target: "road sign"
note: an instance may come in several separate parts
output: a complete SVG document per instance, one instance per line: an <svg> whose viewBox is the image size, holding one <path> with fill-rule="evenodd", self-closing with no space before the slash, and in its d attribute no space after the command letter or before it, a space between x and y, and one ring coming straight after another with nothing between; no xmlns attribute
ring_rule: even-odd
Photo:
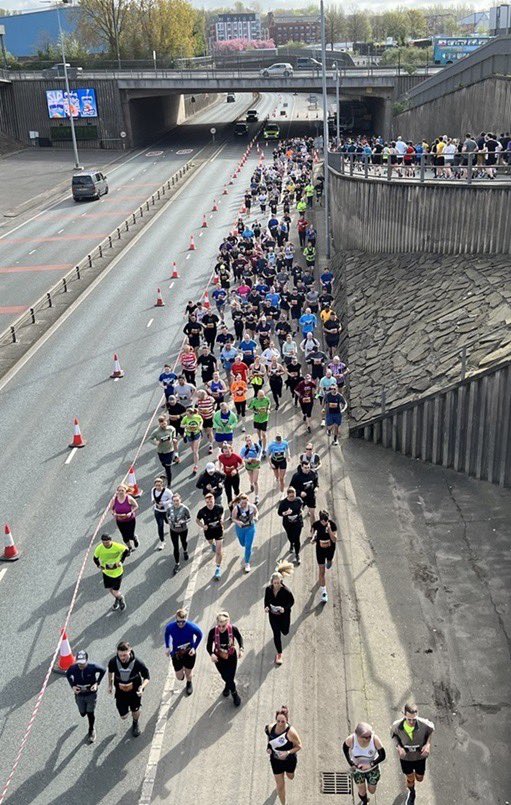
<svg viewBox="0 0 511 805"><path fill-rule="evenodd" d="M120 133L120 137L123 139L127 137L127 133L125 131L121 131Z"/></svg>
<svg viewBox="0 0 511 805"><path fill-rule="evenodd" d="M211 127L210 129L210 133L213 135L216 134L216 129L215 127Z"/></svg>

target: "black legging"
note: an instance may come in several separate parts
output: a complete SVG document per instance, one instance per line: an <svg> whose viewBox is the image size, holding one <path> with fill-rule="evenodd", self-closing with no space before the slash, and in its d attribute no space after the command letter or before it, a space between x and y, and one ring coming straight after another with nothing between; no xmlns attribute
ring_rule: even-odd
<svg viewBox="0 0 511 805"><path fill-rule="evenodd" d="M135 531L136 527L136 520L134 516L131 520L116 520L117 527L121 534L124 542L126 544L136 539Z"/></svg>
<svg viewBox="0 0 511 805"><path fill-rule="evenodd" d="M230 503L233 497L233 491L236 496L240 493L240 479L239 474L230 476L226 474L224 481L224 487L228 502Z"/></svg>
<svg viewBox="0 0 511 805"><path fill-rule="evenodd" d="M164 528L165 524L168 524L168 517L166 512L162 511L154 510L154 514L157 524L159 538L161 542L165 542L165 537Z"/></svg>
<svg viewBox="0 0 511 805"><path fill-rule="evenodd" d="M183 531L177 532L170 529L170 535L173 547L173 554L176 564L178 564L180 560L180 553L179 544L181 541L181 545L184 552L187 552L187 542L188 530L186 529Z"/></svg>
<svg viewBox="0 0 511 805"><path fill-rule="evenodd" d="M195 370L193 371L183 370L184 375L187 382L193 385L195 385L196 381L196 374Z"/></svg>
<svg viewBox="0 0 511 805"><path fill-rule="evenodd" d="M282 376L278 375L270 375L269 379L269 383L272 394L276 405L279 405L279 402L282 396L283 383Z"/></svg>
<svg viewBox="0 0 511 805"><path fill-rule="evenodd" d="M237 666L237 654L235 652L226 659L219 658L216 666L218 671L230 692L232 693L236 691L235 677Z"/></svg>
<svg viewBox="0 0 511 805"><path fill-rule="evenodd" d="M296 556L298 557L300 552L300 539L303 526L303 521L286 522L284 519L283 526L289 540L291 549L294 551Z"/></svg>
<svg viewBox="0 0 511 805"><path fill-rule="evenodd" d="M291 612L288 610L281 614L269 614L269 621L273 633L274 645L278 654L282 654L282 643L281 636L289 634L290 624L290 618Z"/></svg>
<svg viewBox="0 0 511 805"><path fill-rule="evenodd" d="M310 402L306 403L302 401L300 401L300 405L302 412L303 416L305 416L310 419L314 402L313 400Z"/></svg>
<svg viewBox="0 0 511 805"><path fill-rule="evenodd" d="M246 400L242 400L244 401L235 401L235 407L237 415L243 417L243 419L246 415Z"/></svg>

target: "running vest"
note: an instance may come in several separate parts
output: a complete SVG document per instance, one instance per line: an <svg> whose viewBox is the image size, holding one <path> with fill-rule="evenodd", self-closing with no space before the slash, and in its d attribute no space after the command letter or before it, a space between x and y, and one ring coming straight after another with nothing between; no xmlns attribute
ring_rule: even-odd
<svg viewBox="0 0 511 805"><path fill-rule="evenodd" d="M350 750L350 756L354 764L357 766L361 764L373 765L378 753L377 749L374 742L374 734L372 737L367 747L363 747L359 744L358 739L354 732L352 736L353 740L353 745Z"/></svg>
<svg viewBox="0 0 511 805"><path fill-rule="evenodd" d="M135 662L135 658L134 656L127 668L123 667L118 657L116 657L116 663L119 676L121 684L126 684L130 682L131 673L132 673Z"/></svg>
<svg viewBox="0 0 511 805"><path fill-rule="evenodd" d="M243 526L250 526L253 522L254 512L250 504L246 509L242 509L237 503L236 508L236 517L241 521Z"/></svg>

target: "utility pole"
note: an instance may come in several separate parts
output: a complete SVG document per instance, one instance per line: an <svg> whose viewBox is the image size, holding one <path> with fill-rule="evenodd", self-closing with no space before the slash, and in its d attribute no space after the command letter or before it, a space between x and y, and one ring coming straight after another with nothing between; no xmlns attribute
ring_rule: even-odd
<svg viewBox="0 0 511 805"><path fill-rule="evenodd" d="M336 71L336 130L337 146L340 142L340 73L338 64L336 61L335 65Z"/></svg>
<svg viewBox="0 0 511 805"><path fill-rule="evenodd" d="M326 66L326 38L325 21L324 0L320 0L321 28L322 75L323 115L323 142L324 164L324 187L325 209L326 252L326 257L330 260L330 232L329 209L329 182L328 159L328 144L329 140L328 131L327 85Z"/></svg>
<svg viewBox="0 0 511 805"><path fill-rule="evenodd" d="M62 58L63 62L64 76L67 98L67 105L70 124L75 164L74 165L74 170L81 170L82 168L79 162L77 143L73 115L71 110L70 95L70 89L68 72L65 53L65 48L64 37L61 23L60 10L57 4L57 12Z"/></svg>

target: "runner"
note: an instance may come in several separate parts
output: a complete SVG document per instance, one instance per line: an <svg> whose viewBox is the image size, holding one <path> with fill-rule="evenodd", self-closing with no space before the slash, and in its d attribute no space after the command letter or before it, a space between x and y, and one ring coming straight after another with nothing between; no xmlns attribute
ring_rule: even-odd
<svg viewBox="0 0 511 805"><path fill-rule="evenodd" d="M215 408L215 400L206 390L200 389L197 393L197 410L203 420L202 427L203 427L203 431L209 443L208 446L208 451L210 455L213 451L213 416Z"/></svg>
<svg viewBox="0 0 511 805"><path fill-rule="evenodd" d="M324 604L328 602L328 595L326 587L325 567L331 569L337 541L337 526L335 522L331 520L328 511L324 510L319 512L319 519L312 524L312 535L311 544L316 544L316 557L319 570L319 576L318 581L321 592L321 600Z"/></svg>
<svg viewBox="0 0 511 805"><path fill-rule="evenodd" d="M204 339L212 354L214 351L217 335L217 330L220 320L218 315L209 310L202 316L201 322L203 329Z"/></svg>
<svg viewBox="0 0 511 805"><path fill-rule="evenodd" d="M336 384L335 389L331 389L324 397L325 413L325 422L328 437L333 433L333 445L338 445L338 435L342 420L342 413L347 409L347 404L345 399L338 389Z"/></svg>
<svg viewBox="0 0 511 805"><path fill-rule="evenodd" d="M308 507L311 524L316 520L316 490L318 486L318 476L316 472L311 469L309 462L303 461L292 477L291 482L291 486L295 489L297 494L302 500L304 505Z"/></svg>
<svg viewBox="0 0 511 805"><path fill-rule="evenodd" d="M318 453L314 451L313 445L310 441L306 446L304 453L300 454L300 464L304 462L308 462L313 470L317 473L321 465L321 461L320 457Z"/></svg>
<svg viewBox="0 0 511 805"><path fill-rule="evenodd" d="M436 729L431 721L418 717L418 709L416 704L411 703L404 706L404 717L393 723L390 734L399 756L402 771L406 779L407 794L406 805L410 805L415 802L416 798L415 784L423 781L425 774L426 762L431 750L431 737Z"/></svg>
<svg viewBox="0 0 511 805"><path fill-rule="evenodd" d="M201 378L203 383L205 384L211 381L213 377L213 373L217 370L217 361L209 346L205 343L201 348L197 361L201 371Z"/></svg>
<svg viewBox="0 0 511 805"><path fill-rule="evenodd" d="M224 478L224 474L218 470L213 462L208 462L204 470L199 476L196 483L196 488L201 489L205 497L209 493L213 494L216 503L220 505L222 497Z"/></svg>
<svg viewBox="0 0 511 805"><path fill-rule="evenodd" d="M159 541L155 550L163 550L165 545L165 525L168 525L168 509L172 501L172 492L165 487L165 479L161 477L156 477L151 492L151 499L153 506L154 517L157 523Z"/></svg>
<svg viewBox="0 0 511 805"><path fill-rule="evenodd" d="M115 494L110 505L110 511L116 522L117 527L122 537L130 552L134 552L139 545L138 539L135 533L136 525L136 513L140 507L137 502L128 492L128 487L124 484L119 484Z"/></svg>
<svg viewBox="0 0 511 805"><path fill-rule="evenodd" d="M244 380L241 374L236 374L234 379L230 387L231 394L235 407L238 419L241 423L241 428L242 432L246 432L245 422L246 412L247 390L248 388L246 380Z"/></svg>
<svg viewBox="0 0 511 805"><path fill-rule="evenodd" d="M219 580L221 576L222 551L224 532L224 511L223 507L215 502L214 495L209 491L205 496L205 506L198 510L196 521L197 525L203 530L205 538L208 541L215 556L216 567L214 576L215 580Z"/></svg>
<svg viewBox="0 0 511 805"><path fill-rule="evenodd" d="M193 462L192 474L196 474L198 470L199 452L203 424L203 420L195 406L190 406L181 421L184 432L184 439L185 443L189 443L192 454Z"/></svg>
<svg viewBox="0 0 511 805"><path fill-rule="evenodd" d="M241 493L233 502L231 513L232 519L234 523L236 535L240 544L244 549L244 556L242 560L242 564L246 573L250 572L250 561L252 553L252 549L256 534L256 524L258 517L258 511L256 506L250 503L247 494Z"/></svg>
<svg viewBox="0 0 511 805"><path fill-rule="evenodd" d="M141 734L139 722L142 694L149 682L150 676L147 666L137 658L129 642L121 641L117 646L116 655L108 662L108 693L112 694L114 688L116 707L122 720L127 718L130 710L132 714L132 736L137 737Z"/></svg>
<svg viewBox="0 0 511 805"><path fill-rule="evenodd" d="M321 427L324 427L325 423L324 400L325 395L331 390L337 389L337 380L333 375L331 369L327 368L325 373L319 381L319 384L317 398L321 401L322 407L322 414Z"/></svg>
<svg viewBox="0 0 511 805"><path fill-rule="evenodd" d="M283 383L283 377L285 374L285 370L278 360L278 351L277 355L272 356L269 364L266 369L270 387L275 404L275 410L279 410L279 406L282 395Z"/></svg>
<svg viewBox="0 0 511 805"><path fill-rule="evenodd" d="M336 313L332 310L328 319L323 322L323 331L330 358L332 358L339 344L342 327Z"/></svg>
<svg viewBox="0 0 511 805"><path fill-rule="evenodd" d="M293 571L293 565L288 562L280 562L270 579L270 584L265 588L264 604L265 610L269 616L269 620L273 635L276 652L275 665L281 665L283 661L282 636L289 634L291 611L294 604L294 597L289 589L283 582L284 578L291 575Z"/></svg>
<svg viewBox="0 0 511 805"><path fill-rule="evenodd" d="M234 430L238 423L238 419L235 413L231 410L226 402L221 402L219 408L213 415L213 426L215 442L219 446L227 442L232 443Z"/></svg>
<svg viewBox="0 0 511 805"><path fill-rule="evenodd" d="M281 804L286 805L286 786L285 781L286 777L291 781L294 777L297 765L297 754L302 748L301 740L297 732L288 722L288 708L284 706L275 712L275 723L266 725L265 732L268 738L267 751L270 757L270 763L275 780L278 797Z"/></svg>
<svg viewBox="0 0 511 805"><path fill-rule="evenodd" d="M303 526L303 500L298 496L294 487L290 486L287 490L286 498L281 501L278 507L277 514L282 517L283 527L289 540L290 548L290 552L295 554L295 563L300 566L300 539Z"/></svg>
<svg viewBox="0 0 511 805"><path fill-rule="evenodd" d="M358 788L359 800L359 805L367 805L369 800L368 793L374 794L380 777L379 764L385 760L386 753L378 736L373 732L373 728L365 722L359 722L356 727L354 732L347 737L343 744L343 752L352 770L353 779Z"/></svg>
<svg viewBox="0 0 511 805"><path fill-rule="evenodd" d="M261 463L262 448L260 443L254 441L250 435L245 436L245 444L240 451L240 455L243 460L250 482L250 491L255 493L254 501L256 505L259 503L259 487L258 480Z"/></svg>
<svg viewBox="0 0 511 805"><path fill-rule="evenodd" d="M95 719L95 712L98 687L106 672L106 668L102 666L88 661L88 652L81 650L76 653L76 660L66 672L68 682L75 695L75 699L81 718L87 716L88 722L88 743L92 744L96 740Z"/></svg>
<svg viewBox="0 0 511 805"><path fill-rule="evenodd" d="M157 454L160 462L165 471L168 489L171 487L172 479L172 466L174 455L178 445L176 431L174 427L168 423L168 419L166 415L160 415L158 418L158 426L152 433L148 439L157 447Z"/></svg>
<svg viewBox="0 0 511 805"><path fill-rule="evenodd" d="M193 692L192 674L196 659L196 651L203 637L203 633L199 626L188 619L188 611L182 608L177 610L174 621L170 621L165 627L164 638L167 656L171 658L176 677L180 681L186 680L186 693L189 697Z"/></svg>
<svg viewBox="0 0 511 805"><path fill-rule="evenodd" d="M168 517L170 529L170 535L173 547L173 553L175 564L173 575L177 573L180 568L180 543L183 551L183 557L186 562L189 559L187 542L188 532L188 525L191 519L190 509L182 503L181 495L175 492L172 496L172 502L168 511Z"/></svg>
<svg viewBox="0 0 511 805"><path fill-rule="evenodd" d="M222 694L227 697L231 694L233 699L233 703L237 707L242 703L236 688L235 677L238 660L243 655L243 638L238 628L231 623L229 613L221 610L216 617L216 626L209 631L206 648L219 673L225 684ZM236 651L235 640L238 644L240 650Z"/></svg>
<svg viewBox="0 0 511 805"><path fill-rule="evenodd" d="M252 387L254 392L254 399L257 395L258 391L260 391L264 385L265 373L265 368L259 356L256 354L250 367L249 376L249 383Z"/></svg>
<svg viewBox="0 0 511 805"><path fill-rule="evenodd" d="M186 412L186 408L181 403L177 402L177 397L173 394L168 397L166 405L168 421L176 430L176 434L182 437L184 433L181 423L183 417ZM174 462L176 463L180 461L178 450L176 450L174 454Z"/></svg>
<svg viewBox="0 0 511 805"><path fill-rule="evenodd" d="M285 475L287 467L287 462L290 456L289 449L289 445L288 441L284 440L281 434L276 434L275 439L268 445L268 454L270 459L270 463L280 492L284 492L285 480Z"/></svg>
<svg viewBox="0 0 511 805"><path fill-rule="evenodd" d="M179 357L179 361L187 383L195 386L196 380L196 371L198 366L196 353L194 347L190 344L185 344Z"/></svg>
<svg viewBox="0 0 511 805"><path fill-rule="evenodd" d="M120 589L124 570L123 565L124 561L130 554L130 549L122 544L113 541L109 535L103 533L100 544L96 548L93 555L93 561L103 574L103 580L104 586L111 594L114 598L114 602L112 608L114 610L120 609L122 612L126 607L125 597L120 593Z"/></svg>
<svg viewBox="0 0 511 805"><path fill-rule="evenodd" d="M208 392L213 398L215 402L215 406L218 410L220 404L224 401L224 397L228 390L225 382L221 379L218 371L214 371L212 380L207 385Z"/></svg>
<svg viewBox="0 0 511 805"><path fill-rule="evenodd" d="M266 454L267 434L270 406L270 401L261 388L255 397L249 401L248 408L254 411L253 420L253 426L258 434L258 438L262 448L261 458L265 458Z"/></svg>
<svg viewBox="0 0 511 805"><path fill-rule="evenodd" d="M165 396L166 400L174 391L174 386L177 379L177 375L171 368L169 364L164 364L163 370L160 374L158 379L164 391Z"/></svg>
<svg viewBox="0 0 511 805"><path fill-rule="evenodd" d="M194 385L186 381L184 374L178 375L178 381L174 388L174 393L179 403L185 407L185 409L189 409L193 404L193 400L196 394L196 389Z"/></svg>
<svg viewBox="0 0 511 805"><path fill-rule="evenodd" d="M311 374L307 373L304 378L297 383L295 387L295 394L299 401L302 413L304 423L307 423L307 432L311 434L311 428L310 423L317 386L316 382L312 378ZM288 374L289 372L289 365L288 367Z"/></svg>
<svg viewBox="0 0 511 805"><path fill-rule="evenodd" d="M242 457L233 451L232 445L226 442L222 446L218 460L221 469L224 475L224 487L228 503L232 503L233 493L237 496L240 492L240 478L239 473L243 465L243 461Z"/></svg>

